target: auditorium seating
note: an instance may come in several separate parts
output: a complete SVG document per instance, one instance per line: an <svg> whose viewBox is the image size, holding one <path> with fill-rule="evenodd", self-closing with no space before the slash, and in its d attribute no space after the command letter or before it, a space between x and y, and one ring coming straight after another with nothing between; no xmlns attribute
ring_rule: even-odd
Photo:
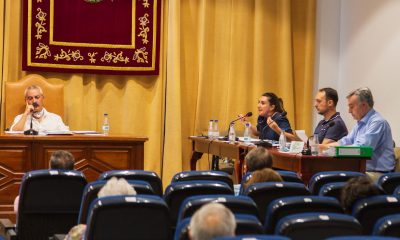
<svg viewBox="0 0 400 240"><path fill-rule="evenodd" d="M334 182L345 182L350 179L355 177L364 176L366 175L364 174L359 172L345 171L327 171L323 172L319 172L312 176L309 182L309 186L310 192L314 195L318 195L321 187L325 184L327 183Z"/></svg>
<svg viewBox="0 0 400 240"><path fill-rule="evenodd" d="M221 195L198 195L196 196L189 197L185 199L180 208L178 222L182 219L190 217L202 206L207 203L213 202L217 202L223 204L228 208L235 214L245 214L252 215L258 217L258 210L256 205L254 201L250 197L246 196Z"/></svg>
<svg viewBox="0 0 400 240"><path fill-rule="evenodd" d="M92 182L91 182L87 184L84 190L81 205L79 216L78 223L85 224L86 224L88 212L89 207L93 200L97 198L97 195L101 188L105 185L107 181L105 180L100 180ZM137 194L149 194L153 196L154 192L150 184L147 182L139 180L128 180L128 182L135 190Z"/></svg>
<svg viewBox="0 0 400 240"><path fill-rule="evenodd" d="M283 236L273 235L237 235L239 236L229 237L222 237L214 238L214 240L291 240L288 238Z"/></svg>
<svg viewBox="0 0 400 240"><path fill-rule="evenodd" d="M342 189L346 184L346 182L330 182L332 183L327 183L321 186L321 187L318 194L320 196L334 197L335 198L339 201L340 201Z"/></svg>
<svg viewBox="0 0 400 240"><path fill-rule="evenodd" d="M274 170L279 173L283 180L283 181L288 182L295 182L304 184L303 180L301 180L295 172L282 170Z"/></svg>
<svg viewBox="0 0 400 240"><path fill-rule="evenodd" d="M83 174L78 171L56 170L37 170L26 173L23 177L20 192L17 222L15 231L18 239L47 239L57 233L65 233L76 224L79 212L83 191L87 182Z"/></svg>
<svg viewBox="0 0 400 240"><path fill-rule="evenodd" d="M180 172L174 175L170 183L184 181L203 180L220 181L227 183L233 190L233 182L229 174L225 172L221 171L183 171L185 172Z"/></svg>
<svg viewBox="0 0 400 240"><path fill-rule="evenodd" d="M315 239L313 240L325 239L329 237L342 236L361 235L362 229L360 223L353 217L345 214L331 213L319 213L315 212L313 213L304 213L288 215L280 220L277 225L275 230L275 234L286 236L294 240Z"/></svg>
<svg viewBox="0 0 400 240"><path fill-rule="evenodd" d="M303 184L290 182L264 182L252 184L247 188L243 194L248 196L253 199L257 206L259 211L259 217L261 220L264 219L268 205L274 200L279 198L291 196L304 196L311 195L307 188Z"/></svg>
<svg viewBox="0 0 400 240"><path fill-rule="evenodd" d="M362 199L356 202L353 207L352 211L352 215L358 219L361 224L363 228L363 234L367 235L371 234L374 226L378 219L384 216L400 212L400 197L396 196L386 195L382 195L378 196L374 196Z"/></svg>
<svg viewBox="0 0 400 240"><path fill-rule="evenodd" d="M378 180L378 184L386 193L387 194L392 194L396 188L396 187L400 186L400 172L395 172L391 173L387 173L382 175Z"/></svg>
<svg viewBox="0 0 400 240"><path fill-rule="evenodd" d="M278 221L282 218L289 215L299 213L314 212L339 213L343 213L343 209L339 203L336 199L331 197L315 196L296 196L292 197L279 198L270 203L265 217L264 226L265 233L274 233L275 227Z"/></svg>
<svg viewBox="0 0 400 240"><path fill-rule="evenodd" d="M162 196L163 192L163 189L161 180L158 175L154 172L150 171L136 170L113 170L105 172L99 176L98 180L107 180L114 176L118 178L124 178L127 180L142 180L148 182L149 182L153 189L153 190L157 195Z"/></svg>
<svg viewBox="0 0 400 240"><path fill-rule="evenodd" d="M387 236L396 237L400 238L400 214L398 213L399 214L388 215L381 218L377 221L374 227L373 231L373 235Z"/></svg>
<svg viewBox="0 0 400 240"><path fill-rule="evenodd" d="M117 196L113 196L98 198L93 202L89 211L88 221L85 239L90 240L128 239L170 239L171 235L168 206L160 197L153 195L121 195Z"/></svg>

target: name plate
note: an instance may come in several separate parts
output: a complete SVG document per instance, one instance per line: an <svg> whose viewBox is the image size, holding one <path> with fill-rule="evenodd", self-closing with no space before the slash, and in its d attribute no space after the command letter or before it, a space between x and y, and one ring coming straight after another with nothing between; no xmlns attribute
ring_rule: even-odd
<svg viewBox="0 0 400 240"><path fill-rule="evenodd" d="M371 157L373 153L373 151L372 147L366 146L337 146L336 149L336 156L339 157Z"/></svg>

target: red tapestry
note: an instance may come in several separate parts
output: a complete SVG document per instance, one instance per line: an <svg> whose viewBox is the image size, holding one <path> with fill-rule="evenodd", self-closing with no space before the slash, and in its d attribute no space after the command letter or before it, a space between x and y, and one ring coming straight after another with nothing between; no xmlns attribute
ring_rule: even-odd
<svg viewBox="0 0 400 240"><path fill-rule="evenodd" d="M62 72L76 72L110 74L157 75L159 68L159 61L161 0L23 0L24 31L23 38L23 70L53 71Z"/></svg>

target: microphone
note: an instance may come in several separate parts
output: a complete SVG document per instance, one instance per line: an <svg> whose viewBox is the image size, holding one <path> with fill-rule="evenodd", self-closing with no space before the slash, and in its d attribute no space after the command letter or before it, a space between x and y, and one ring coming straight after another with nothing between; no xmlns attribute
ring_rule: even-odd
<svg viewBox="0 0 400 240"><path fill-rule="evenodd" d="M238 118L230 122L230 124L232 124L237 121L247 117L251 117L252 116L252 112L249 112L245 114L245 115Z"/></svg>
<svg viewBox="0 0 400 240"><path fill-rule="evenodd" d="M30 127L30 129L29 129L25 131L24 130L24 135L38 135L38 131L34 130L33 127L33 116L31 116ZM32 103L34 104L32 104L34 108L36 108L40 105L38 103L34 102ZM33 109L31 109L31 112L33 112Z"/></svg>
<svg viewBox="0 0 400 240"><path fill-rule="evenodd" d="M306 143L306 149L303 150L302 154L305 155L311 155L311 149L310 147L309 140L312 136L309 136ZM332 122L329 122L327 126L324 128L323 128L318 132L313 135L313 136L317 135L319 135L320 132L325 131L326 131L331 127L335 125L335 122L331 121ZM318 142L319 144L319 141Z"/></svg>

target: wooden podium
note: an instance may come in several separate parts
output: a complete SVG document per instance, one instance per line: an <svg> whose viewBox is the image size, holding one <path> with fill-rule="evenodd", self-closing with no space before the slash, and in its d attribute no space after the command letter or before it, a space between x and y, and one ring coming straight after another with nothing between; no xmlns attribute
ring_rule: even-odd
<svg viewBox="0 0 400 240"><path fill-rule="evenodd" d="M28 171L40 169L48 169L50 156L55 150L66 150L71 152L75 158L75 169L83 172L89 182L95 180L102 172L115 169L143 169L144 163L144 143L149 139L146 137L122 136L84 135L66 135L32 136L4 134L0 134L0 218L7 218L14 219L13 208L14 199L18 195L22 177Z"/></svg>

